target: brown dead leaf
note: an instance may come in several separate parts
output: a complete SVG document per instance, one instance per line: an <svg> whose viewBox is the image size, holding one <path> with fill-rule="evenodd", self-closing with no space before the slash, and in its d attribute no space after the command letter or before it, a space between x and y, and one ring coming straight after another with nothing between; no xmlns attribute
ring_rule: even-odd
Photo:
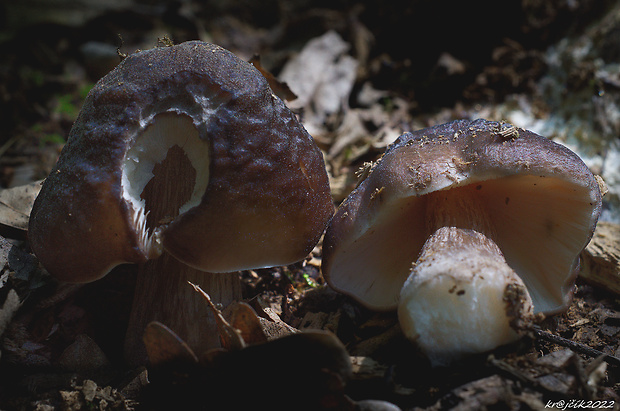
<svg viewBox="0 0 620 411"><path fill-rule="evenodd" d="M269 340L271 340L285 336L299 331L299 330L289 325L280 317L281 311L267 301L266 301L261 298L250 300L252 306L260 320L263 331Z"/></svg>
<svg viewBox="0 0 620 411"><path fill-rule="evenodd" d="M279 80L269 71L262 66L260 60L260 56L254 55L249 61L263 76L267 81L270 87L277 97L283 100L291 101L296 99L297 97L290 89L287 83Z"/></svg>
<svg viewBox="0 0 620 411"><path fill-rule="evenodd" d="M264 332L269 340L273 340L279 338L292 334L299 332L296 328L292 327L281 320L277 321L273 321L262 317L259 318Z"/></svg>
<svg viewBox="0 0 620 411"><path fill-rule="evenodd" d="M143 338L150 363L154 366L156 366L173 361L179 361L193 363L197 363L198 359L194 353L188 345L170 329L161 323L155 321L148 324L144 333Z"/></svg>
<svg viewBox="0 0 620 411"><path fill-rule="evenodd" d="M255 312L247 303L242 302L232 303L231 312L231 318L230 323L233 328L237 330L244 342L249 345L266 342L267 338L259 318Z"/></svg>

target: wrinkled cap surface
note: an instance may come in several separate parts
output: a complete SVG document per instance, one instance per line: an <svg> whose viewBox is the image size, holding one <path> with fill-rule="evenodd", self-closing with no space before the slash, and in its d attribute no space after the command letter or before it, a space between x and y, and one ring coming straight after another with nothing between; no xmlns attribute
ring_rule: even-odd
<svg viewBox="0 0 620 411"><path fill-rule="evenodd" d="M430 233L424 220L427 215L427 194L443 190L474 190L494 226L494 238L508 264L522 279L530 293L536 312L552 313L565 308L569 302L579 262L579 254L591 237L601 210L601 195L595 177L578 156L567 148L529 131L518 129L508 124L483 120L460 120L400 136L386 151L383 157L373 166L368 175L339 207L326 232L323 248L323 272L328 282L334 289L352 296L368 307L379 310L388 310L396 307L400 290Z"/></svg>
<svg viewBox="0 0 620 411"><path fill-rule="evenodd" d="M263 76L253 67L220 47L202 42L188 42L179 45L138 52L124 59L116 68L97 83L86 99L56 166L47 179L33 207L29 229L29 239L34 253L52 274L64 281L91 281L104 275L113 267L122 263L138 263L157 256L165 249L182 262L205 271L222 272L292 263L305 257L317 242L333 212L333 207L322 155L310 136L284 104L272 92ZM167 150L177 145L190 162L195 183L177 217L156 227L146 228L147 210L140 193L153 175L154 167L166 157Z"/></svg>

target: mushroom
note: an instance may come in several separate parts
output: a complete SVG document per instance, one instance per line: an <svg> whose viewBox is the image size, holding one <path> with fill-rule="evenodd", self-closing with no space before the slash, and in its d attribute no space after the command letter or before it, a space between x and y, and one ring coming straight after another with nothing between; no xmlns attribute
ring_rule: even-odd
<svg viewBox="0 0 620 411"><path fill-rule="evenodd" d="M273 93L259 71L220 46L194 41L138 52L124 59L116 68L98 82L87 97L57 163L44 184L31 212L28 235L32 249L45 268L61 282L90 282L105 276L113 267L127 262L140 264L134 301L126 339L126 354L135 364L143 361L145 354L141 339L145 325L156 319L177 332L192 348L201 351L219 344L216 328L208 308L187 281L199 285L223 306L242 295L238 270L290 264L306 257L320 238L334 210L322 153L292 112Z"/></svg>
<svg viewBox="0 0 620 411"><path fill-rule="evenodd" d="M399 320L404 333L418 345L434 364L448 363L461 355L486 351L517 339L516 322L525 321L534 313L553 314L566 309L570 301L579 263L579 254L591 237L601 210L601 194L595 177L577 155L565 147L533 133L508 124L482 120L460 120L402 135L371 168L367 176L340 205L327 229L323 245L323 273L331 287L354 298L373 310L398 310Z"/></svg>

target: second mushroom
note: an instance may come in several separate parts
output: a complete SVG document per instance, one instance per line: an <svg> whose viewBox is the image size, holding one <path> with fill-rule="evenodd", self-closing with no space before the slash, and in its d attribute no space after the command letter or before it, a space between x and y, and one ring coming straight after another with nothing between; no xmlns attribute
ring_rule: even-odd
<svg viewBox="0 0 620 411"><path fill-rule="evenodd" d="M134 53L96 84L87 97L54 170L46 180L32 210L28 235L33 251L50 273L63 282L90 282L102 277L120 263L141 264L126 343L126 352L131 363L143 363L146 354L141 340L144 327L155 319L176 331L197 353L218 345L218 335L208 307L187 281L200 285L215 301L225 305L242 295L237 270L289 264L303 259L317 243L334 210L322 154L293 113L275 96L259 71L230 52L211 44L196 41Z"/></svg>
<svg viewBox="0 0 620 411"><path fill-rule="evenodd" d="M326 233L323 248L323 274L334 289L350 295L373 310L396 310L403 332L436 364L446 364L462 355L484 352L517 339L516 322L528 320L534 312L549 314L564 310L568 306L579 264L579 254L591 237L601 211L601 193L595 177L579 157L567 148L531 132L501 122L461 120L402 135L372 168L367 176L339 207Z"/></svg>

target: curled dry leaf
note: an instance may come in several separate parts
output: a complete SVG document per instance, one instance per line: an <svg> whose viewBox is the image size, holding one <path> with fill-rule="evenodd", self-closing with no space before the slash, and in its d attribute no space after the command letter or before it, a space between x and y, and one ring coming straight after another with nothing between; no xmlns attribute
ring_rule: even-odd
<svg viewBox="0 0 620 411"><path fill-rule="evenodd" d="M259 318L252 308L247 303L241 302L235 302L230 305L231 315L230 324L240 337L246 344L251 345L267 342L268 339L261 322Z"/></svg>
<svg viewBox="0 0 620 411"><path fill-rule="evenodd" d="M237 330L226 321L221 312L213 303L209 295L201 289L201 287L190 282L189 284L203 297L212 313L214 314L218 330L219 331L222 348L231 350L235 350L244 348L246 344L241 335Z"/></svg>
<svg viewBox="0 0 620 411"><path fill-rule="evenodd" d="M287 83L280 81L268 70L263 67L260 60L260 56L254 55L249 61L265 78L276 96L284 100L290 101L294 100L298 97L292 92Z"/></svg>
<svg viewBox="0 0 620 411"><path fill-rule="evenodd" d="M234 302L225 309L229 321L225 316L213 303L209 295L197 285L189 283L204 299L208 306L215 316L223 349L232 351L241 349L249 345L253 345L268 342L268 337L263 324L251 306L243 302ZM149 360L151 364L155 365L179 359L191 362L197 362L198 358L194 352L174 331L157 321L153 321L147 327L143 336ZM196 354L201 355L202 351Z"/></svg>

